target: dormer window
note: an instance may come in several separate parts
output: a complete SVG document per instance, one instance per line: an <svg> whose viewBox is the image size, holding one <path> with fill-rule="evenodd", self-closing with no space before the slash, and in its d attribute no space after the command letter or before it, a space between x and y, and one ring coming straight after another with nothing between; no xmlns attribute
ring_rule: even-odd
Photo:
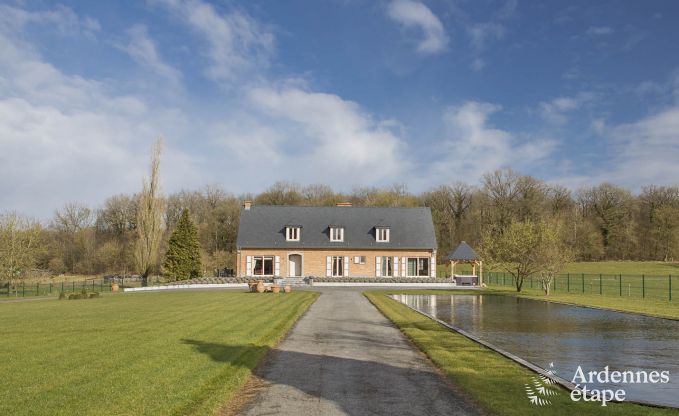
<svg viewBox="0 0 679 416"><path fill-rule="evenodd" d="M379 242L389 242L390 236L390 229L387 227L376 227L375 232L376 230L376 241Z"/></svg>
<svg viewBox="0 0 679 416"><path fill-rule="evenodd" d="M286 229L286 241L300 241L301 227L299 226L287 226Z"/></svg>
<svg viewBox="0 0 679 416"><path fill-rule="evenodd" d="M330 241L337 242L343 242L344 240L344 228L342 227L335 227L331 226L330 229Z"/></svg>

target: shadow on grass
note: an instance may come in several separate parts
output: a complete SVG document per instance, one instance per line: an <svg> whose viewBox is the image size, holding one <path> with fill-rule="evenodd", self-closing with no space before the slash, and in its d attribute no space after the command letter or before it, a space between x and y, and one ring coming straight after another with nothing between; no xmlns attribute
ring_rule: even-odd
<svg viewBox="0 0 679 416"><path fill-rule="evenodd" d="M333 404L349 415L400 414L479 414L477 410L456 392L452 391L437 373L411 367L406 363L385 363L348 358L276 349L272 351L265 365L256 374L269 383L244 410L243 414L297 413L310 410L306 405L312 406L311 411L320 412ZM269 347L253 345L226 345L193 340L182 340L192 346L197 352L205 354L215 361L254 368L250 358L269 352ZM309 396L333 403L309 402ZM359 340L362 344L371 342L368 338ZM285 386L294 387L289 390Z"/></svg>

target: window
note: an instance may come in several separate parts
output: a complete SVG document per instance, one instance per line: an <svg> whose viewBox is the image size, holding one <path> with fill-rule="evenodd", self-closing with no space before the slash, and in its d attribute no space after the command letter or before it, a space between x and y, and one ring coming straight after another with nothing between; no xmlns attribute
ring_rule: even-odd
<svg viewBox="0 0 679 416"><path fill-rule="evenodd" d="M289 241L299 241L300 239L300 235L301 227L289 226L287 227L286 228L286 240Z"/></svg>
<svg viewBox="0 0 679 416"><path fill-rule="evenodd" d="M379 242L389 242L390 233L390 229L385 227L376 227L376 241Z"/></svg>
<svg viewBox="0 0 679 416"><path fill-rule="evenodd" d="M365 264L366 262L366 256L355 256L354 259L354 263L357 264Z"/></svg>
<svg viewBox="0 0 679 416"><path fill-rule="evenodd" d="M393 257L388 256L385 256L381 257L381 276L384 277L392 277L393 275Z"/></svg>
<svg viewBox="0 0 679 416"><path fill-rule="evenodd" d="M253 275L258 276L272 276L274 269L274 260L273 256L254 256L253 259Z"/></svg>
<svg viewBox="0 0 679 416"><path fill-rule="evenodd" d="M407 277L429 277L429 263L430 259L426 257L422 258L407 258Z"/></svg>
<svg viewBox="0 0 679 416"><path fill-rule="evenodd" d="M335 277L340 277L344 275L343 270L343 257L341 256L333 256L332 259L332 276Z"/></svg>
<svg viewBox="0 0 679 416"><path fill-rule="evenodd" d="M331 227L330 230L330 241L341 242L343 241L344 233L344 228L340 227Z"/></svg>

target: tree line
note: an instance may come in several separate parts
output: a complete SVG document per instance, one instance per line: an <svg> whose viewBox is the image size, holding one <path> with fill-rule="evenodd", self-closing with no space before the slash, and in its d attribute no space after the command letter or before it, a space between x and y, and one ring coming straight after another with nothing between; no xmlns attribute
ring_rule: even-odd
<svg viewBox="0 0 679 416"><path fill-rule="evenodd" d="M363 187L344 194L324 185L303 186L287 182L278 182L259 194L235 195L218 186L207 186L199 190L187 190L163 196L157 187L159 147L152 158L151 174L140 193L110 196L98 209L74 201L58 209L47 223L40 223L17 213L0 214L0 280L7 281L32 271L53 274L137 274L144 275L163 273L162 266L171 236L185 209L195 225L203 274L211 275L214 269L234 266L238 225L241 206L244 200L253 200L255 205L331 205L347 201L357 206L411 207L426 206L431 208L441 261L462 239L475 247L488 249L488 242L497 240L515 223L542 224L557 224L557 241L570 252L574 260L648 260L671 261L679 254L679 186L646 186L636 194L627 189L608 183L582 188L575 191L506 168L485 174L478 185L460 182L440 186L418 194L409 192L403 184L385 188Z"/></svg>

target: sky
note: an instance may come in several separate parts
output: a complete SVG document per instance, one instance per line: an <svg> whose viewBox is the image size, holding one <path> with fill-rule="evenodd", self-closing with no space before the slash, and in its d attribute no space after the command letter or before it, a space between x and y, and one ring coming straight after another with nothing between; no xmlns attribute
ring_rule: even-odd
<svg viewBox="0 0 679 416"><path fill-rule="evenodd" d="M322 183L346 192L358 187L405 184L412 193L459 181L477 185L483 173L506 167L575 189L607 181L638 191L645 185L679 185L679 1L569 1L531 2L524 0L252 0L244 1L172 0L116 1L0 1L0 208L45 219L68 201L99 207L108 196L140 190L154 139L163 137L162 186L165 193L216 185L231 193L260 192L279 180L304 185Z"/></svg>

